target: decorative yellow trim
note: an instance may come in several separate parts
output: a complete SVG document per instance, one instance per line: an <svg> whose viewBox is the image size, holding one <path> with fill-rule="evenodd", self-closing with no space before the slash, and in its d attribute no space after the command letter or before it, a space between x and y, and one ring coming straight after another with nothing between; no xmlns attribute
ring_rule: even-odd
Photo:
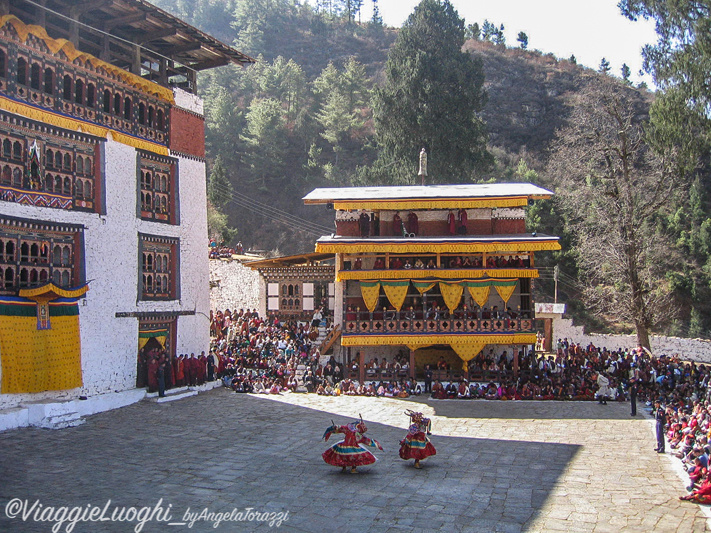
<svg viewBox="0 0 711 533"><path fill-rule="evenodd" d="M419 348L436 344L455 345L462 345L479 343L500 345L523 344L536 344L536 334L497 334L481 335L473 334L469 335L461 334L444 335L446 334L432 335L348 335L344 333L341 340L341 346L389 346L398 345L415 346Z"/></svg>
<svg viewBox="0 0 711 533"><path fill-rule="evenodd" d="M535 278L539 277L538 269L474 269L462 270L440 269L408 269L406 270L367 270L339 271L336 281L355 280L403 279L416 279L427 278L450 279L489 277L494 278Z"/></svg>
<svg viewBox="0 0 711 533"><path fill-rule="evenodd" d="M560 250L561 247L557 240L545 241L485 242L461 242L463 241L441 243L429 241L421 243L403 240L402 244L389 241L384 243L344 242L332 243L316 242L316 253L383 253L387 252L400 253L457 253L461 254L483 252L527 252L549 250Z"/></svg>
<svg viewBox="0 0 711 533"><path fill-rule="evenodd" d="M490 287L489 285L478 287L472 285L468 285L468 290L471 296L477 304L481 307L483 307L487 304L490 292Z"/></svg>
<svg viewBox="0 0 711 533"><path fill-rule="evenodd" d="M486 345L486 343L482 341L477 342L470 342L466 344L451 344L452 348L462 360L463 364L462 368L465 372L468 368L468 362L480 353Z"/></svg>
<svg viewBox="0 0 711 533"><path fill-rule="evenodd" d="M72 298L76 298L85 294L89 289L88 284L75 289L63 289L50 282L47 284L40 287L28 289L20 289L19 294L20 297L31 298L42 295L45 295L49 293L54 293L57 297Z"/></svg>
<svg viewBox="0 0 711 533"><path fill-rule="evenodd" d="M110 131L114 141L139 149L166 156L170 155L167 147L150 141L137 138L106 127L99 126L93 123L70 117L22 103L0 96L0 108L12 113L34 120L73 131L79 131L102 138L107 138Z"/></svg>
<svg viewBox="0 0 711 533"><path fill-rule="evenodd" d="M453 314L455 309L459 306L464 289L464 285L455 282L455 283L440 282L439 285L440 292L444 300L445 305L448 307L449 311Z"/></svg>
<svg viewBox="0 0 711 533"><path fill-rule="evenodd" d="M372 285L368 284L360 284L361 291L362 297L366 306L368 310L372 313L377 305L379 297L380 289L380 283L376 283Z"/></svg>
<svg viewBox="0 0 711 533"><path fill-rule="evenodd" d="M115 75L125 83L134 87L145 93L155 96L171 104L175 102L172 90L164 87L99 59L94 56L77 50L71 42L64 39L52 39L43 27L36 25L27 25L14 15L5 15L0 18L0 28L8 24L12 25L23 43L30 34L45 42L52 54L57 55L59 51L63 52L71 62L78 58L85 62L90 62L95 69L101 68Z"/></svg>
<svg viewBox="0 0 711 533"><path fill-rule="evenodd" d="M506 305L516 289L516 284L509 286L504 286L494 285L497 292Z"/></svg>
<svg viewBox="0 0 711 533"><path fill-rule="evenodd" d="M382 199L338 201L333 201L334 209L339 210L355 210L359 209L376 210L408 210L431 209L463 209L524 206L528 204L528 196L517 196L515 197L494 197L473 199L469 198L442 198L421 200L405 199Z"/></svg>

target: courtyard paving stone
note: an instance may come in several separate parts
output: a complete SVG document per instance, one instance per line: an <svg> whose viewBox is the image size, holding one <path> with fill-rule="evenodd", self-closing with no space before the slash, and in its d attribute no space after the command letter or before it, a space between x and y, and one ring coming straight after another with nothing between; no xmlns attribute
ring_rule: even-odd
<svg viewBox="0 0 711 533"><path fill-rule="evenodd" d="M242 511L249 507L259 512L290 512L277 531L300 532L342 531L347 532L426 531L501 532L710 531L709 522L699 506L677 500L685 492L669 456L653 453L653 421L645 416L630 417L628 405L567 402L503 402L315 396L298 394L263 396L235 394L223 388L182 400L160 404L149 401L90 417L84 425L59 431L23 429L0 433L0 532L50 532L53 524L6 517L7 502L18 499L50 506L103 506L111 499L111 508L170 505L171 522L183 522L186 513ZM366 420L370 436L380 441L386 451L376 453L380 461L352 475L325 464L319 455L329 446L320 439L329 422L346 423L360 415ZM422 410L433 422L432 440L438 451L419 471L397 457L398 444L408 425L405 409ZM190 531L267 531L269 526L258 521L224 522L214 529L212 521L195 521L192 527L150 521L141 530L148 533ZM135 531L136 522L77 523L72 531L94 533Z"/></svg>

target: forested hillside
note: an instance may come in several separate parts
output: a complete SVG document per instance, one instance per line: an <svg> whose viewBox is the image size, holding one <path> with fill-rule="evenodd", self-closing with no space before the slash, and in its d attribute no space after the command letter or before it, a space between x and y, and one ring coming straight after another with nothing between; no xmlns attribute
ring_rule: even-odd
<svg viewBox="0 0 711 533"><path fill-rule="evenodd" d="M333 0L315 7L290 0L157 0L153 3L259 60L250 68L223 67L201 74L197 85L206 109L211 232L222 239L243 242L244 247L284 254L312 251L315 238L333 231L333 212L303 206L300 198L315 187L416 182L417 150L410 159L393 153L382 159L387 140L376 128L388 126L388 94L398 65L386 62L399 33L377 20L359 21L361 1ZM568 301L580 320L622 330L635 329L635 319L598 309L593 319L590 285L608 287L609 280L593 280L580 253L584 245L580 222L585 216L563 209L564 194L556 188L572 186L563 179L572 169L551 164L551 153L561 153L561 133L569 129L585 95L595 91L600 78L608 79L635 103L634 125L648 119L653 95L644 89L634 89L629 82L576 65L574 59L559 59L541 52L524 50L527 38L515 48L507 47L493 25L486 20L482 33L476 24L467 28L468 39L463 48L483 70L483 94L474 104L486 147L475 164L430 179L451 182L530 180L559 192L557 200L533 207L528 215L531 229L563 236L564 252L547 258L547 265L561 265L560 299ZM663 292L669 312L648 325L653 331L707 336L710 324L711 237L708 156L700 166L684 170L688 186L677 186L649 216L639 239L662 235L676 260L648 279L649 285L637 290ZM545 301L552 296L552 281L544 279L538 286ZM672 133L658 130L659 147L671 139ZM608 194L610 210L621 210L621 204ZM668 165L671 156L660 158L657 166Z"/></svg>

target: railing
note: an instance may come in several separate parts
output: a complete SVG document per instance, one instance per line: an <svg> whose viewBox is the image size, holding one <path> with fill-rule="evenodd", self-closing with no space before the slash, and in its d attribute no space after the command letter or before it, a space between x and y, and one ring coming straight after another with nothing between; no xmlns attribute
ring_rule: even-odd
<svg viewBox="0 0 711 533"><path fill-rule="evenodd" d="M365 319L346 320L344 324L344 334L376 334L429 333L481 333L485 332L498 333L532 332L534 328L534 321L530 318L480 318L471 316L466 318L457 316L450 318L433 318L429 319L413 318L381 318L369 317Z"/></svg>
<svg viewBox="0 0 711 533"><path fill-rule="evenodd" d="M330 331L322 343L319 351L322 355L326 353L340 336L342 332L340 323Z"/></svg>

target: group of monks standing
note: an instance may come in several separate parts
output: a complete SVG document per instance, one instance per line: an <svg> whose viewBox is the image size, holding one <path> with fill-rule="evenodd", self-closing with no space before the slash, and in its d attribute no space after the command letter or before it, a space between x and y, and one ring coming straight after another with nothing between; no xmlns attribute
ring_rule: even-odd
<svg viewBox="0 0 711 533"><path fill-rule="evenodd" d="M153 349L139 358L139 365L145 368L139 368L137 387L148 387L149 392L153 392L176 387L201 385L207 381L215 380L215 359L213 354L205 355L204 351L197 357L193 354L183 354L172 356L168 355L164 350L157 350Z"/></svg>

